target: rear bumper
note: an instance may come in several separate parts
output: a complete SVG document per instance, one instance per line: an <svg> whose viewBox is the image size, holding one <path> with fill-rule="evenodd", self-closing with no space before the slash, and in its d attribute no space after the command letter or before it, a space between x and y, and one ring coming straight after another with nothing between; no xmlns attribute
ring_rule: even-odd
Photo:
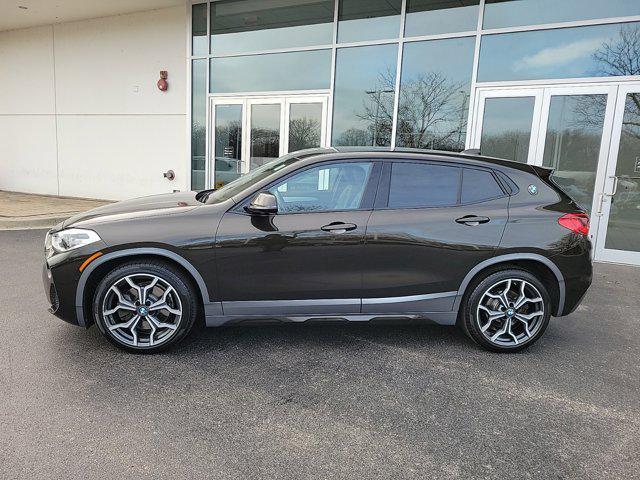
<svg viewBox="0 0 640 480"><path fill-rule="evenodd" d="M580 304L592 282L593 276L593 269L591 257L591 242L584 236L578 244L582 248L575 248L564 254L553 257L554 262L559 268L564 278L564 285L565 291L564 304L556 316L565 316L570 314L575 311Z"/></svg>
<svg viewBox="0 0 640 480"><path fill-rule="evenodd" d="M565 279L565 302L563 310L558 316L565 316L573 313L582 301L588 290L592 282L592 274L590 269L589 274L577 277Z"/></svg>

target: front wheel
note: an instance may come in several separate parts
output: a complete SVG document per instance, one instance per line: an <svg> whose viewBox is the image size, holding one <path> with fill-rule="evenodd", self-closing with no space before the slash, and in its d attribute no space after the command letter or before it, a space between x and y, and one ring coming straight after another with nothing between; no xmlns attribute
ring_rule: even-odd
<svg viewBox="0 0 640 480"><path fill-rule="evenodd" d="M486 349L498 352L512 352L522 350L535 342L544 334L549 322L551 305L548 291L538 278L526 271L518 269L507 269L490 274L478 283L466 299L462 307L462 328L473 340Z"/></svg>
<svg viewBox="0 0 640 480"><path fill-rule="evenodd" d="M96 289L93 302L94 321L103 335L118 347L132 352L151 353L163 350L182 339L191 329L194 323L197 310L196 297L189 282L181 272L162 262L142 261L128 263L112 270L101 280Z"/></svg>

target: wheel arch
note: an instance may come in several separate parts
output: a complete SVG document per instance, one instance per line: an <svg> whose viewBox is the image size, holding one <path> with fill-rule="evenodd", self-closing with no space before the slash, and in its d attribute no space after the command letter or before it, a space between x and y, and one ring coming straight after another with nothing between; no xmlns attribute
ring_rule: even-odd
<svg viewBox="0 0 640 480"><path fill-rule="evenodd" d="M172 251L161 248L134 248L112 252L104 255L91 262L82 273L77 285L75 302L76 314L78 325L87 327L92 324L92 319L85 316L90 310L91 300L89 296L104 274L117 266L133 260L146 259L157 259L165 261L187 275L192 282L198 297L198 302L201 308L210 301L207 287L203 278L195 267L187 259Z"/></svg>
<svg viewBox="0 0 640 480"><path fill-rule="evenodd" d="M454 310L458 311L463 299L468 292L470 285L473 285L474 281L485 274L489 271L494 271L502 267L518 267L530 272L538 277L549 288L552 304L552 314L556 316L560 315L564 308L565 298L565 282L564 277L558 267L548 258L538 254L530 253L524 254L506 254L491 258L482 262L469 271L463 280L458 291L454 305Z"/></svg>

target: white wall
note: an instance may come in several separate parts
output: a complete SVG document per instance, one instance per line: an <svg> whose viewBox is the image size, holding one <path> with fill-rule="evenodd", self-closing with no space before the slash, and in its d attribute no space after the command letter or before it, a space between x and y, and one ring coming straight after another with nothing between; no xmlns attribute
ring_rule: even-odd
<svg viewBox="0 0 640 480"><path fill-rule="evenodd" d="M53 68L52 27L39 27L29 29L0 33L0 189L51 194L57 194L56 139L55 130L55 109Z"/></svg>
<svg viewBox="0 0 640 480"><path fill-rule="evenodd" d="M180 6L171 8L0 33L0 58L3 86L0 90L0 189L96 198L119 199L189 188L186 83L186 7ZM160 70L168 70L169 90L160 92L156 86ZM170 168L176 172L176 180L169 182L161 174Z"/></svg>

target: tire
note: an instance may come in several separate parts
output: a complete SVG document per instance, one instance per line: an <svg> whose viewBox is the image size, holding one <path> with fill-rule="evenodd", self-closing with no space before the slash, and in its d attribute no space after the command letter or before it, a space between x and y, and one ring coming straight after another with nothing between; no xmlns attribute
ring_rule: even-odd
<svg viewBox="0 0 640 480"><path fill-rule="evenodd" d="M113 269L98 283L93 300L93 313L96 324L101 332L111 343L124 350L137 353L154 353L167 349L185 337L193 327L198 309L197 298L189 278L177 269L161 261L143 260L124 264Z"/></svg>
<svg viewBox="0 0 640 480"><path fill-rule="evenodd" d="M551 303L548 291L539 279L528 271L515 268L510 268L487 274L473 285L469 295L465 296L461 309L460 326L469 337L485 349L496 352L516 352L528 347L541 338L550 322Z"/></svg>

